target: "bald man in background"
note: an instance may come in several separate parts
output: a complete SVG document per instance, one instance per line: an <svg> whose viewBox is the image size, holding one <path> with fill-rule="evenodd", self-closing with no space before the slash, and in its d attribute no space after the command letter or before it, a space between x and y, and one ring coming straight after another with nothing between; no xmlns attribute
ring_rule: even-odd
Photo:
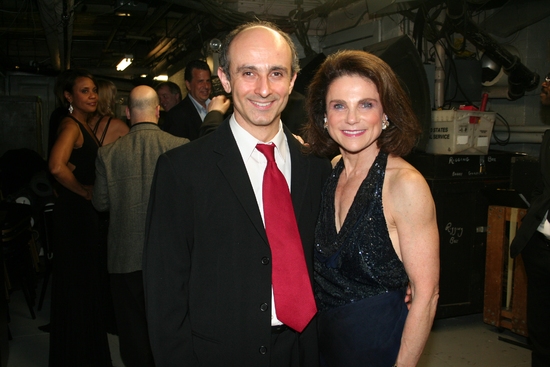
<svg viewBox="0 0 550 367"><path fill-rule="evenodd" d="M186 138L177 137L160 130L158 123L160 107L156 91L148 86L137 86L130 92L126 114L131 124L130 132L115 142L100 148L96 161L96 178L92 202L97 211L110 211L110 220L108 236L108 269L118 331L121 357L126 367L141 366L154 366L149 340L146 320L142 273L142 259L146 216L151 184L158 157L166 151L189 142Z"/></svg>

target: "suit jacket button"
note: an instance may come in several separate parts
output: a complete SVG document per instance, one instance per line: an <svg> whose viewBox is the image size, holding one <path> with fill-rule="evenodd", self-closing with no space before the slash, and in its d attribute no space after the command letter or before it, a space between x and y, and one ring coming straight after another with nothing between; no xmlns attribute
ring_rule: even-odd
<svg viewBox="0 0 550 367"><path fill-rule="evenodd" d="M262 345L259 349L260 354L265 355L267 352L267 347L263 346Z"/></svg>
<svg viewBox="0 0 550 367"><path fill-rule="evenodd" d="M267 303L263 303L262 305L261 303L260 310L263 312L267 311L268 309L269 308Z"/></svg>
<svg viewBox="0 0 550 367"><path fill-rule="evenodd" d="M261 259L261 263L264 265L268 265L270 262L270 261L269 257L264 257Z"/></svg>

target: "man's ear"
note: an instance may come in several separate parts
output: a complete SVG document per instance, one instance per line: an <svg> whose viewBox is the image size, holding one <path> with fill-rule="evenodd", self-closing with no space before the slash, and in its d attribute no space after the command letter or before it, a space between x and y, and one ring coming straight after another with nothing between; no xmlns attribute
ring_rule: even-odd
<svg viewBox="0 0 550 367"><path fill-rule="evenodd" d="M131 121L131 116L130 111L128 106L126 106L125 111L126 116L129 121Z"/></svg>
<svg viewBox="0 0 550 367"><path fill-rule="evenodd" d="M297 73L296 72L292 78L291 78L289 90L289 95L292 92L294 84L295 84L295 81L297 77Z"/></svg>
<svg viewBox="0 0 550 367"><path fill-rule="evenodd" d="M219 67L217 73L223 87L226 93L231 93L231 86L229 80L221 67Z"/></svg>

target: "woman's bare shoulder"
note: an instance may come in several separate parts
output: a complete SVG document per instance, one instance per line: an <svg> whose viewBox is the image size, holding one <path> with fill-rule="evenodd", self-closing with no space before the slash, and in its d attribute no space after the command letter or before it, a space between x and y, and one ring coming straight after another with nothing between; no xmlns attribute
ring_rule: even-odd
<svg viewBox="0 0 550 367"><path fill-rule="evenodd" d="M63 118L59 124L58 129L58 135L62 133L62 132L67 133L80 133L80 128L78 122L73 119L72 118L67 116Z"/></svg>
<svg viewBox="0 0 550 367"><path fill-rule="evenodd" d="M429 191L429 187L423 175L413 166L402 158L390 156L387 163L385 184L389 190L389 192L400 197L410 195L427 194Z"/></svg>

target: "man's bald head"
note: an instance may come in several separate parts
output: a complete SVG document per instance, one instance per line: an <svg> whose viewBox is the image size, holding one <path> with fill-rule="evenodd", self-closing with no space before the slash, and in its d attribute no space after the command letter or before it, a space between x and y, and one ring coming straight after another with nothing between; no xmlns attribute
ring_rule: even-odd
<svg viewBox="0 0 550 367"><path fill-rule="evenodd" d="M126 110L127 117L131 122L132 125L142 122L149 122L158 123L159 113L160 109L158 96L155 90L148 86L142 85L134 88L130 93L128 100L128 106Z"/></svg>

